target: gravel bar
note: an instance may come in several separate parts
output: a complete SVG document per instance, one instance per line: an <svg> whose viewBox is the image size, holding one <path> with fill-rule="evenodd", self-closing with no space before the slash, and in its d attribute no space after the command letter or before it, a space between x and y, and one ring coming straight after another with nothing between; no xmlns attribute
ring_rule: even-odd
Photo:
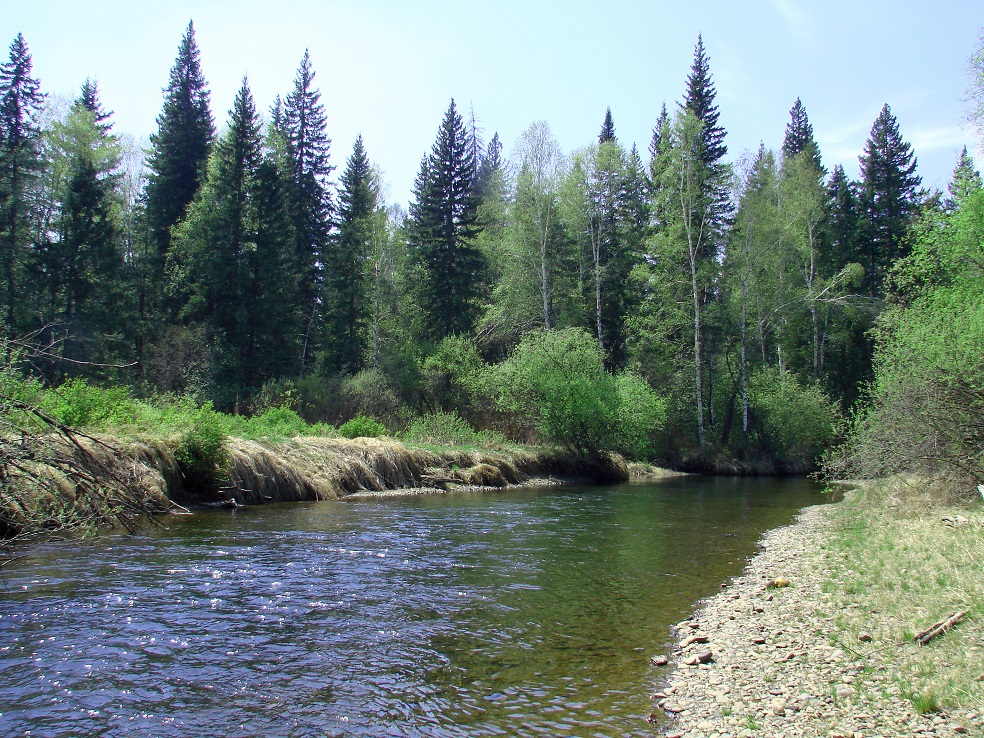
<svg viewBox="0 0 984 738"><path fill-rule="evenodd" d="M853 738L984 735L984 717L973 711L959 710L952 713L918 714L910 701L901 696L892 668L892 644L875 644L864 631L850 639L836 630L834 612L851 605L849 597L829 586L830 578L824 543L831 534L834 505L806 508L792 525L767 532L760 543L761 549L740 577L727 584L721 593L704 601L694 617L674 627L678 644L671 654L653 659L671 670L667 678L658 684L653 703L670 718L662 729L667 738L743 738L747 736Z"/></svg>

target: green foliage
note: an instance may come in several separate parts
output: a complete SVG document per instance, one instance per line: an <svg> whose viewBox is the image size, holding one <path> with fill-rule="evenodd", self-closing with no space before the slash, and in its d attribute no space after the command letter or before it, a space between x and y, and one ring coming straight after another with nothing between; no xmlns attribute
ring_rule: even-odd
<svg viewBox="0 0 984 738"><path fill-rule="evenodd" d="M772 456L789 470L798 471L814 468L822 455L837 439L842 420L838 404L827 396L816 382L806 382L799 379L793 373L772 368L764 368L752 376L749 389L751 410L760 429L762 445Z"/></svg>
<svg viewBox="0 0 984 738"><path fill-rule="evenodd" d="M373 419L362 415L358 415L340 426L338 430L339 435L349 439L361 437L376 438L380 436L387 435L388 431L384 425Z"/></svg>
<svg viewBox="0 0 984 738"><path fill-rule="evenodd" d="M468 134L452 100L437 134L430 156L424 159L414 187L415 201L410 205L411 228L410 251L418 272L415 282L416 300L424 308L425 318L418 330L423 338L437 341L447 336L470 331L479 313L486 266L484 256L476 245L476 238L481 229L477 219L478 200L473 189L477 164Z"/></svg>
<svg viewBox="0 0 984 738"><path fill-rule="evenodd" d="M133 423L137 410L135 402L131 399L126 388L102 388L91 385L85 378L75 378L67 381L58 388L44 392L40 405L42 409L63 424L75 428L94 430L104 430L110 427L128 426Z"/></svg>
<svg viewBox="0 0 984 738"><path fill-rule="evenodd" d="M526 335L508 360L490 369L488 381L500 407L523 417L534 419L542 439L562 446L575 455L586 458L606 452L623 450L631 455L651 452L651 439L665 418L665 407L640 377L629 374L616 378L604 370L602 351L593 337L578 328L555 331L537 331Z"/></svg>
<svg viewBox="0 0 984 738"><path fill-rule="evenodd" d="M831 472L870 477L902 472L947 478L969 493L984 475L984 361L981 357L984 333L984 190L978 189L964 197L952 214L928 213L923 217L933 222L933 228L919 227L912 254L898 264L892 281L903 286L904 302L881 317L878 328L871 406L859 414L846 447L829 464Z"/></svg>
<svg viewBox="0 0 984 738"><path fill-rule="evenodd" d="M667 406L665 399L660 397L639 374L631 372L624 372L615 377L615 389L618 400L618 450L632 460L647 460L655 458L660 450L657 446L657 439L666 422Z"/></svg>
<svg viewBox="0 0 984 738"><path fill-rule="evenodd" d="M468 414L478 390L477 382L485 365L479 353L475 340L462 336L448 336L441 341L434 353L424 360L422 368L423 377L431 404L443 411L457 410Z"/></svg>
<svg viewBox="0 0 984 738"><path fill-rule="evenodd" d="M220 414L214 411L210 403L190 412L190 426L181 435L174 452L185 478L186 484L193 489L214 489L224 477L229 460L227 444L227 431Z"/></svg>
<svg viewBox="0 0 984 738"><path fill-rule="evenodd" d="M453 412L439 412L424 415L414 419L404 434L404 438L409 442L431 444L445 446L471 446L479 444L478 435L472 427L459 415Z"/></svg>
<svg viewBox="0 0 984 738"><path fill-rule="evenodd" d="M261 414L246 418L239 416L229 418L230 422L230 433L245 438L262 438L270 440L288 439L299 436L322 435L330 435L333 430L330 425L318 424L309 425L297 412L286 406L268 408Z"/></svg>

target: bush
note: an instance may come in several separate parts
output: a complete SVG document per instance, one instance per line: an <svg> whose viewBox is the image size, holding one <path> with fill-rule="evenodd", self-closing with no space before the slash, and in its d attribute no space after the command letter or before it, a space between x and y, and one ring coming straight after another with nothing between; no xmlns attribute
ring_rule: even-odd
<svg viewBox="0 0 984 738"><path fill-rule="evenodd" d="M412 421L404 435L405 439L412 442L449 446L469 446L478 444L478 436L471 426L455 412L441 412L420 416Z"/></svg>
<svg viewBox="0 0 984 738"><path fill-rule="evenodd" d="M593 337L578 328L555 331L536 331L525 336L508 360L490 369L487 381L501 408L535 421L542 440L559 444L579 458L594 457L609 451L623 451L637 457L646 457L652 451L652 439L665 420L665 405L638 375L627 374L618 379L605 371L601 349Z"/></svg>
<svg viewBox="0 0 984 738"><path fill-rule="evenodd" d="M222 416L213 410L210 402L191 412L191 426L182 433L175 449L175 455L189 488L197 490L216 488L226 473L229 459L227 445L227 435Z"/></svg>
<svg viewBox="0 0 984 738"><path fill-rule="evenodd" d="M425 359L422 366L422 372L428 396L433 405L443 411L463 411L467 414L472 407L476 393L476 382L485 366L474 340L459 336L449 336L442 340L433 354Z"/></svg>
<svg viewBox="0 0 984 738"><path fill-rule="evenodd" d="M42 409L63 424L75 428L84 428L92 430L107 430L111 428L130 425L134 422L136 411L135 402L130 398L127 388L115 388L105 389L89 385L85 378L69 379L56 389L44 391L41 402Z"/></svg>
<svg viewBox="0 0 984 738"><path fill-rule="evenodd" d="M269 408L259 415L249 418L235 418L232 427L232 432L246 438L259 438L276 439L310 435L326 435L331 433L333 429L329 426L322 424L309 425L298 413L286 406Z"/></svg>
<svg viewBox="0 0 984 738"><path fill-rule="evenodd" d="M374 419L366 417L358 414L356 417L343 424L338 430L339 435L351 439L359 437L377 438L377 437L388 434L386 427Z"/></svg>
<svg viewBox="0 0 984 738"><path fill-rule="evenodd" d="M618 399L618 435L619 451L628 458L634 460L652 460L657 454L656 439L667 420L667 402L657 395L649 385L640 375L626 371L615 378L615 388Z"/></svg>
<svg viewBox="0 0 984 738"><path fill-rule="evenodd" d="M759 371L750 378L749 387L750 408L763 450L792 472L815 468L823 453L836 441L842 421L839 405L823 392L817 383L804 384L791 372L768 368Z"/></svg>

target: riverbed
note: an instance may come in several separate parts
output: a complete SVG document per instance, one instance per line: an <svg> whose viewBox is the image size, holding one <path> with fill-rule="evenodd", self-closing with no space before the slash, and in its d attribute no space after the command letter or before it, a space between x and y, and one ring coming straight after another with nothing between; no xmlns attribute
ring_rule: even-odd
<svg viewBox="0 0 984 738"><path fill-rule="evenodd" d="M596 487L559 487L265 506L166 518L166 528L82 541L55 541L34 548L2 570L0 601L0 735L186 736L207 733L226 736L460 736L508 735L647 736L656 730L645 722L658 672L649 661L669 640L669 626L691 613L695 603L741 572L763 531L788 523L802 506L825 501L818 486L805 480L675 477L655 483Z"/></svg>

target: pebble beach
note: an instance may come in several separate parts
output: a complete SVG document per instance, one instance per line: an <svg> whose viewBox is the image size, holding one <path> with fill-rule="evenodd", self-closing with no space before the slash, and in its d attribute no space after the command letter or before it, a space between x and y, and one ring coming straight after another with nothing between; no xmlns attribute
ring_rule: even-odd
<svg viewBox="0 0 984 738"><path fill-rule="evenodd" d="M669 670L654 694L654 707L668 717L661 730L669 738L744 738L748 736L851 738L984 735L984 716L972 710L920 714L902 692L893 674L893 655L906 644L880 642L867 631L846 634L836 626L837 613L857 605L830 583L828 552L821 543L829 537L833 505L806 508L792 525L768 532L760 543L761 549L741 576L727 584L719 594L703 602L693 617L675 626L676 647L653 661Z"/></svg>

